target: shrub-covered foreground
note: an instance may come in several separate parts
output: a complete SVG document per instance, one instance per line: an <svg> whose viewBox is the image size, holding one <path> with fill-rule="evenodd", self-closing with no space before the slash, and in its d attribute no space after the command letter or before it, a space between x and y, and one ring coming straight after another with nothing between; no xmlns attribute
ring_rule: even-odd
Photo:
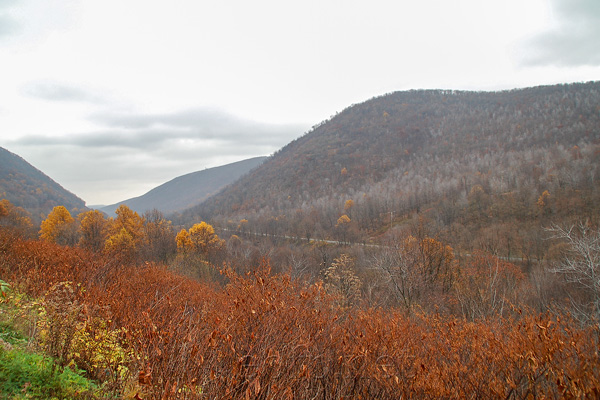
<svg viewBox="0 0 600 400"><path fill-rule="evenodd" d="M40 329L40 344L64 364L74 363L116 394L146 399L189 398L320 399L347 398L522 398L553 397L597 398L600 393L600 362L598 354L598 332L591 328L581 329L566 316L560 318L523 312L510 319L495 318L474 322L443 315L410 315L390 310L339 307L320 285L307 286L284 275L270 275L266 266L258 267L255 273L243 277L224 271L230 282L222 289L180 277L156 265L129 266L95 258L81 251L36 241L24 241L2 234L0 245L0 277L31 295L44 298L45 324Z"/></svg>

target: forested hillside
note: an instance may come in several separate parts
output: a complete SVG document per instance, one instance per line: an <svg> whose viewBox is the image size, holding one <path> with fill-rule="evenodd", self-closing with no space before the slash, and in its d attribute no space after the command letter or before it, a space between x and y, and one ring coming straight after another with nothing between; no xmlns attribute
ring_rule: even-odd
<svg viewBox="0 0 600 400"><path fill-rule="evenodd" d="M23 208L30 213L33 220L39 224L55 206L62 205L76 214L80 211L86 210L85 202L65 189L42 172L17 155L5 149L0 147L0 197L7 199L15 206Z"/></svg>
<svg viewBox="0 0 600 400"><path fill-rule="evenodd" d="M141 213L156 209L166 214L178 211L197 205L229 184L233 182L263 162L266 157L257 157L225 165L194 172L175 178L151 190L144 195L104 207L100 209L111 216L120 204L125 204L134 211Z"/></svg>
<svg viewBox="0 0 600 400"><path fill-rule="evenodd" d="M417 214L427 219L429 227L454 245L467 250L492 246L495 253L528 257L540 256L538 231L544 224L597 217L600 204L597 175L600 171L600 82L529 88L499 92L474 92L435 90L417 90L388 94L348 108L283 148L250 174L200 206L184 213L182 220L209 219L219 226L237 227L241 220L253 232L378 242L395 227Z"/></svg>

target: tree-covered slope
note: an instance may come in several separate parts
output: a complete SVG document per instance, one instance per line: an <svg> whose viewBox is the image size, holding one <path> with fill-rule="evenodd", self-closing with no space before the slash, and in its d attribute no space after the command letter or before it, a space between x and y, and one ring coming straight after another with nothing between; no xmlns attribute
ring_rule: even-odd
<svg viewBox="0 0 600 400"><path fill-rule="evenodd" d="M153 189L141 196L129 199L113 205L103 207L102 211L112 215L120 204L125 204L133 210L142 213L149 210L156 209L166 214L182 210L198 204L227 185L233 182L263 162L266 157L253 158L217 167L191 173L175 178Z"/></svg>
<svg viewBox="0 0 600 400"><path fill-rule="evenodd" d="M6 198L14 205L25 209L30 213L34 221L40 223L55 206L63 205L73 213L86 209L84 201L65 189L60 185L19 156L5 149L0 147L0 198Z"/></svg>
<svg viewBox="0 0 600 400"><path fill-rule="evenodd" d="M519 221L546 216L558 219L576 215L597 215L600 145L600 82L548 86L497 92L475 92L436 90L417 90L392 93L349 107L283 148L250 174L199 206L183 214L185 219L210 219L218 224L246 219L260 230L331 236L339 229L338 218L343 214L349 214L356 236L364 238L403 215L427 211L430 218L447 229L453 225L483 227L513 219ZM345 210L346 200L353 200L352 208ZM538 204L545 191L551 195Z"/></svg>

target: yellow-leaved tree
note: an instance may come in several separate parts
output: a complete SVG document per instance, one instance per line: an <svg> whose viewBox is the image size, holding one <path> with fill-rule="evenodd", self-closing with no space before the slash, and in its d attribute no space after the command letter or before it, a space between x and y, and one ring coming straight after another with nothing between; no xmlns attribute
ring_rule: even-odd
<svg viewBox="0 0 600 400"><path fill-rule="evenodd" d="M176 238L177 246L178 250L196 252L207 255L223 249L225 242L217 236L212 226L203 221L201 223L193 225L188 232L183 228L178 234Z"/></svg>
<svg viewBox="0 0 600 400"><path fill-rule="evenodd" d="M354 206L354 201L351 199L347 199L344 205L344 210L349 216L351 213L351 211Z"/></svg>
<svg viewBox="0 0 600 400"><path fill-rule="evenodd" d="M182 252L186 252L191 246L191 244L188 231L186 229L182 229L176 236L176 243L178 251Z"/></svg>
<svg viewBox="0 0 600 400"><path fill-rule="evenodd" d="M217 263L225 245L225 241L219 238L211 225L205 222L193 225L189 230L183 229L176 235L177 252L178 252L175 264L177 269L183 273L192 276L197 279L211 280L218 279L218 272L211 266Z"/></svg>
<svg viewBox="0 0 600 400"><path fill-rule="evenodd" d="M41 224L41 228L39 232L41 238L46 241L63 245L73 245L77 243L77 228L75 223L75 219L71 216L70 212L63 206L55 206L47 217Z"/></svg>
<svg viewBox="0 0 600 400"><path fill-rule="evenodd" d="M117 217L109 221L108 226L108 237L105 242L105 246L104 251L112 255L131 260L136 257L144 238L144 220L138 213L132 210L127 205L121 204L115 212Z"/></svg>
<svg viewBox="0 0 600 400"><path fill-rule="evenodd" d="M80 225L80 234L79 245L84 248L88 249L95 252L99 252L104 248L107 234L107 227L108 223L103 213L97 210L93 210L86 212L79 215Z"/></svg>

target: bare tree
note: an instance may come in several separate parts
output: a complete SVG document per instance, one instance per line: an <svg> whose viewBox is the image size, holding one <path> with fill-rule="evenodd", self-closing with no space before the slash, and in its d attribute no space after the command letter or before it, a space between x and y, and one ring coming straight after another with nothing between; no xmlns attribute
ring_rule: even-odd
<svg viewBox="0 0 600 400"><path fill-rule="evenodd" d="M552 238L560 240L567 245L565 257L553 266L552 271L563 276L569 282L574 284L583 291L583 298L581 299L571 296L572 304L579 315L591 320L600 321L600 230L591 228L584 223L580 223L566 228L555 225L546 230L552 233Z"/></svg>
<svg viewBox="0 0 600 400"><path fill-rule="evenodd" d="M399 303L405 307L407 311L411 311L415 301L422 287L422 280L414 267L416 264L414 254L407 253L399 249L387 249L378 253L374 257L373 263L374 267L382 272L384 281L390 286L391 292Z"/></svg>

